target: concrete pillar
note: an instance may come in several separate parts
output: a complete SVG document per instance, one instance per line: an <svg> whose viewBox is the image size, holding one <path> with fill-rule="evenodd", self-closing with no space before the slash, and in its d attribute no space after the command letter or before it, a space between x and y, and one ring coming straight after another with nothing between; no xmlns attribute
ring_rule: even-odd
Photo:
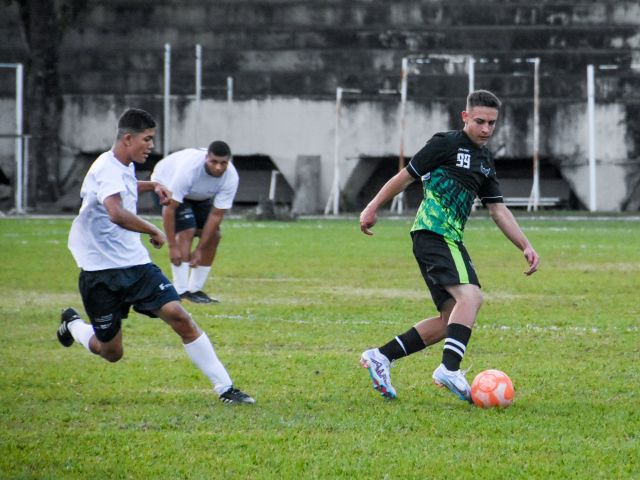
<svg viewBox="0 0 640 480"><path fill-rule="evenodd" d="M315 214L319 212L322 207L320 199L321 157L310 155L300 155L296 157L295 173L294 196L292 210L294 214Z"/></svg>

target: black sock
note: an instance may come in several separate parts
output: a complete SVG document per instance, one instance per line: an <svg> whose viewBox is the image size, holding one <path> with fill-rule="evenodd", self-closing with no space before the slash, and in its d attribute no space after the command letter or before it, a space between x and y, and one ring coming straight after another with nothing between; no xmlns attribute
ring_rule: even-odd
<svg viewBox="0 0 640 480"><path fill-rule="evenodd" d="M451 371L455 371L459 370L461 362L464 356L466 349L472 330L463 324L452 323L447 326L447 336L444 343L443 351L442 362L447 369Z"/></svg>
<svg viewBox="0 0 640 480"><path fill-rule="evenodd" d="M384 355L391 361L407 356L419 351L423 350L426 346L414 326L411 329L395 338L383 346L379 348L380 352Z"/></svg>

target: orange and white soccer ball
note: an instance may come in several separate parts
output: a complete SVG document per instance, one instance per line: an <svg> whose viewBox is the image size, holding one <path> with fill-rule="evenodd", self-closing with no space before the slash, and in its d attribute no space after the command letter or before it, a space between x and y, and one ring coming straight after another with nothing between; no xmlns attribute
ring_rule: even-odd
<svg viewBox="0 0 640 480"><path fill-rule="evenodd" d="M494 369L490 369L481 372L476 376L472 383L471 390L471 396L474 404L479 407L484 408L490 408L495 407L506 408L513 402L515 395L515 391L511 380L508 375L499 370Z"/></svg>

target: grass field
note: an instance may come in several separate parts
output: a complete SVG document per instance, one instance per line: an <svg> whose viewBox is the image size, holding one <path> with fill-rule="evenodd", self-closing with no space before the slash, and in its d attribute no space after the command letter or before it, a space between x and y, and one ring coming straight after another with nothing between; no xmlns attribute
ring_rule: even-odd
<svg viewBox="0 0 640 480"><path fill-rule="evenodd" d="M522 219L521 224L543 258L540 271L529 279L522 275L526 262L488 219L472 218L467 227L466 242L480 276L486 300L462 367L473 366L468 378L487 368L500 368L511 375L518 393L509 410L480 410L431 385L430 376L442 357L440 344L399 362L391 372L399 399L386 403L372 390L367 372L357 366L361 351L381 344L435 312L413 259L408 232L411 220L381 219L372 238L360 234L356 220L304 220L288 223L254 223L241 220L225 220L223 240L207 291L222 298L221 305L186 305L197 321L208 332L237 386L252 394L258 403L251 407L230 407L217 401L205 377L190 363L177 338L164 323L132 313L124 325L125 357L118 364L109 364L76 345L64 350L54 338L61 308L71 305L81 310L76 267L65 245L70 219L0 219L0 338L2 345L0 379L0 478L262 479L445 478L553 478L600 479L640 478L640 221L605 220ZM157 263L168 272L167 248L151 253Z"/></svg>

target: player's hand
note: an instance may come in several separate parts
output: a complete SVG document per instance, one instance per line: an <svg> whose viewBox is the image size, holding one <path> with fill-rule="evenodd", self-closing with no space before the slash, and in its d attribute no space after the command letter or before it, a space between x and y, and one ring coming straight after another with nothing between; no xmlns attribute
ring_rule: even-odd
<svg viewBox="0 0 640 480"><path fill-rule="evenodd" d="M375 225L377 221L377 217L376 210L369 207L366 207L362 212L360 216L360 228L363 233L367 235L373 235L373 233L370 229Z"/></svg>
<svg viewBox="0 0 640 480"><path fill-rule="evenodd" d="M191 255L189 262L190 267L194 268L201 265L201 257L202 257L201 253L199 249L196 249Z"/></svg>
<svg viewBox="0 0 640 480"><path fill-rule="evenodd" d="M150 235L150 240L149 238L150 243L154 246L154 248L158 249L162 247L166 241L166 238L163 232L159 230L157 230L157 231Z"/></svg>
<svg viewBox="0 0 640 480"><path fill-rule="evenodd" d="M165 186L159 183L154 187L154 191L158 197L161 205L168 205L171 199L171 191Z"/></svg>
<svg viewBox="0 0 640 480"><path fill-rule="evenodd" d="M529 276L537 271L540 259L536 251L531 247L527 247L523 252L526 260L529 265L529 269L524 272L525 275Z"/></svg>
<svg viewBox="0 0 640 480"><path fill-rule="evenodd" d="M178 266L182 263L182 255L178 246L174 245L169 247L169 255L170 261L173 265Z"/></svg>

